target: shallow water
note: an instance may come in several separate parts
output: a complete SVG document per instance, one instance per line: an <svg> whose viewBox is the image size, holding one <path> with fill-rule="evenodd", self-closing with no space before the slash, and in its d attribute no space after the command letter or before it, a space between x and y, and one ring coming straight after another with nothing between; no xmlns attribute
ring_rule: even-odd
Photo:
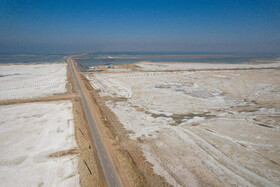
<svg viewBox="0 0 280 187"><path fill-rule="evenodd" d="M259 60L272 60L276 58L279 58L280 54L243 54L221 53L212 53L184 52L100 52L96 53L90 53L84 54L78 57L77 61L79 66L82 71L89 71L88 68L94 66L103 65L124 64L135 63L141 61L164 62L186 62L209 63L245 63L250 61ZM46 55L31 54L25 55L13 54L8 55L0 55L0 64L13 63L37 63L66 62L66 55L62 54L54 54Z"/></svg>
<svg viewBox="0 0 280 187"><path fill-rule="evenodd" d="M53 62L65 62L66 60L65 55L0 55L0 64L13 63L36 63Z"/></svg>
<svg viewBox="0 0 280 187"><path fill-rule="evenodd" d="M87 71L89 67L101 65L124 64L135 63L141 61L164 62L185 62L208 63L243 63L250 62L256 60L272 60L280 56L277 54L238 54L222 53L224 54L218 53L190 53L174 52L170 53L164 52L121 52L110 52L106 53L102 52L103 53L89 53L79 57L78 59L79 63L79 67L84 71Z"/></svg>

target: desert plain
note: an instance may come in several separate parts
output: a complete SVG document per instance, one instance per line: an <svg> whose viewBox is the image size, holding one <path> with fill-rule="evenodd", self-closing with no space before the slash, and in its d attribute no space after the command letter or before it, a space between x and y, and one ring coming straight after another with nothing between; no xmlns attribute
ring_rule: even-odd
<svg viewBox="0 0 280 187"><path fill-rule="evenodd" d="M132 64L94 67L104 72L80 72L87 89L91 95L88 99L95 101L94 110L101 110L96 117L102 119L98 121L104 137L109 138L113 151L111 156L118 160L120 170L128 178L124 186L265 186L280 186L280 180L280 125L280 63L220 64L194 63L141 62ZM0 145L1 149L0 160L0 186L61 186L101 186L106 184L94 145L88 137L87 123L83 115L83 110L66 63L37 63L25 65L0 65Z"/></svg>
<svg viewBox="0 0 280 187"><path fill-rule="evenodd" d="M80 176L78 170L79 156L78 158L79 149L75 137L75 131L72 98L67 95L67 87L68 83L67 76L67 63L36 63L23 65L7 64L0 66L0 145L1 150L0 157L0 186L80 186ZM60 99L59 94L64 100Z"/></svg>
<svg viewBox="0 0 280 187"><path fill-rule="evenodd" d="M127 66L116 66L111 70L107 70L103 72L86 73L87 78L104 103L103 107L108 109L107 118L115 118L124 128L111 124L119 136L121 134L128 138L121 138L124 149L131 150L125 141L135 141L133 145L140 149L155 174L164 179L168 185L181 186L280 186L280 135L279 130L280 126L280 62L269 64L221 64L177 63L158 63L146 62ZM148 177L145 167L139 167L141 171ZM150 178L149 184L157 184L152 182L153 178Z"/></svg>
<svg viewBox="0 0 280 187"><path fill-rule="evenodd" d="M21 64L17 65L13 64L1 65L0 68L0 99L2 100L23 99L39 97L44 97L67 92L66 86L67 82L67 72L66 63L43 63L39 64Z"/></svg>

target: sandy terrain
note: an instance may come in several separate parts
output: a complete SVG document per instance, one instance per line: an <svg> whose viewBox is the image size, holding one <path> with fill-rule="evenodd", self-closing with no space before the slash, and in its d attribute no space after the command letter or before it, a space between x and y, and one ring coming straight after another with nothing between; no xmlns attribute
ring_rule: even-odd
<svg viewBox="0 0 280 187"><path fill-rule="evenodd" d="M74 134L74 126L71 101L55 101L57 102L39 103L30 103L14 105L0 106L1 113L0 124L0 145L1 149L0 158L0 186L79 186L78 161L77 153L79 153Z"/></svg>
<svg viewBox="0 0 280 187"><path fill-rule="evenodd" d="M280 88L279 69L261 69L257 70L235 70L184 72L138 72L116 73L88 73L87 77L93 86L106 101L107 106L111 109L125 128L129 137L134 140L138 141L147 160L152 164L155 173L165 178L168 183L177 186L275 186L280 185L280 149L279 145L280 139L279 127L280 121ZM156 66L142 63L141 67L147 70L170 70L170 67L158 62ZM209 68L207 64L180 64L176 68L181 70L190 68L205 69ZM232 65L214 66L213 69L224 69L237 68ZM262 65L249 65L255 67L279 67L279 64L264 64Z"/></svg>
<svg viewBox="0 0 280 187"><path fill-rule="evenodd" d="M0 100L23 99L29 98L51 96L60 93L64 93L67 91L66 87L67 79L67 75L66 64L59 63L57 64L41 64L19 65L0 65Z"/></svg>

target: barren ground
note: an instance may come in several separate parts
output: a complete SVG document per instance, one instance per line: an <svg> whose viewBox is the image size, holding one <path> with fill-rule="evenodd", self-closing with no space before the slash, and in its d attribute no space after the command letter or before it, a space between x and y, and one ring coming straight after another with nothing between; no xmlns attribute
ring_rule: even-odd
<svg viewBox="0 0 280 187"><path fill-rule="evenodd" d="M55 64L46 64L4 65L0 65L0 87L5 88L0 91L0 131L1 137L0 146L1 150L0 157L0 186L98 186L104 186L105 182L95 149L88 133L88 125L85 120L80 101L75 92L74 84L71 73L66 65L61 63Z"/></svg>
<svg viewBox="0 0 280 187"><path fill-rule="evenodd" d="M0 100L25 99L30 98L51 96L55 94L65 93L67 91L66 86L67 82L66 69L66 63L58 63L54 64L39 64L17 65L0 65Z"/></svg>
<svg viewBox="0 0 280 187"><path fill-rule="evenodd" d="M0 145L1 149L0 160L0 186L38 186L42 185L51 186L79 186L78 161L77 153L79 153L75 139L72 109L72 105L71 101L55 101L57 102L39 103L30 103L14 105L1 106L0 133L1 141Z"/></svg>
<svg viewBox="0 0 280 187"><path fill-rule="evenodd" d="M169 72L170 67L164 64L156 63L162 72L158 72L154 65L150 66L152 72L143 72L143 69L122 73L86 73L94 89L98 91L104 103L103 110L107 112L108 121L112 121L111 125L121 140L121 144L129 153L148 182L160 186L160 177L171 185L194 186L275 186L280 185L280 149L279 145L280 139L279 127L280 121L280 73L279 64L269 65L271 69L258 69L236 70L231 70L225 65L218 67L223 70L191 71L181 71L191 66L187 64L180 64L180 71ZM149 163L143 166L146 162L136 157L141 157L140 149ZM149 177L151 168L159 177ZM201 65L196 69L209 69ZM147 70L148 65L144 66L140 65ZM254 64L246 68L254 68ZM260 64L255 66L260 68Z"/></svg>

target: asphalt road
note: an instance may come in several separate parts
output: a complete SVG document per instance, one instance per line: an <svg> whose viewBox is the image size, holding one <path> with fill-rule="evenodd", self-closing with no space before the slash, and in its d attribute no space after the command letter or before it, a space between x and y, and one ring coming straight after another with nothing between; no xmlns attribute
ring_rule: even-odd
<svg viewBox="0 0 280 187"><path fill-rule="evenodd" d="M82 88L80 80L77 76L76 68L74 66L74 62L71 57L67 59L70 63L71 69L73 73L74 78L81 97L83 108L85 112L86 118L90 126L91 134L93 138L94 142L101 164L108 186L113 187L121 187L122 185L111 158L109 154L103 141L102 140L100 132L97 126L91 111L91 109L86 98Z"/></svg>

